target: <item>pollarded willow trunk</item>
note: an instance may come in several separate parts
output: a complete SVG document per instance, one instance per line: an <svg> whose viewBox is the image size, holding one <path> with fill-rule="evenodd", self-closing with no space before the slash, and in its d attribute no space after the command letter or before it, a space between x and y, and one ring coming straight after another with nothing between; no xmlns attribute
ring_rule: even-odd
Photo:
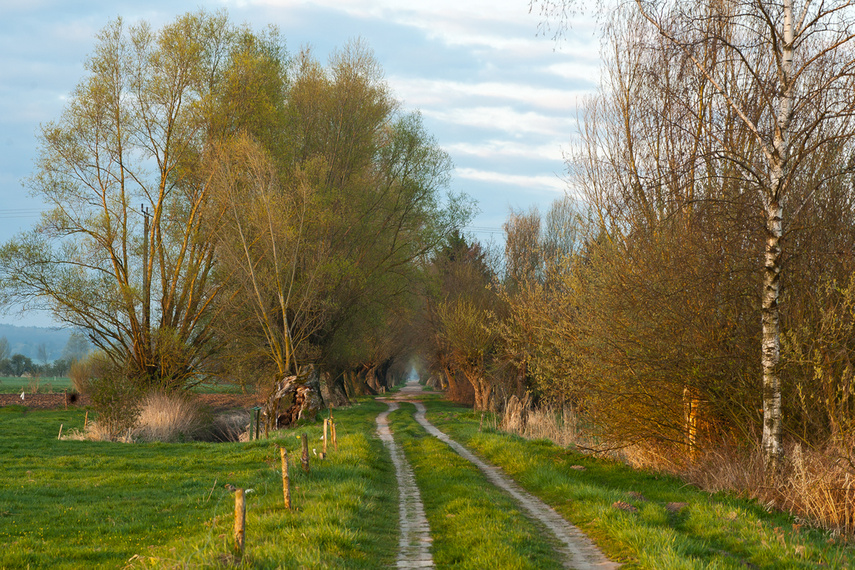
<svg viewBox="0 0 855 570"><path fill-rule="evenodd" d="M780 349L780 321L779 312L780 280L782 253L781 245L782 229L782 208L779 202L771 201L766 206L766 239L761 316L762 320L762 362L763 384L763 423L762 446L767 471L774 472L779 468L783 459L782 432L782 409L781 386L779 373Z"/></svg>
<svg viewBox="0 0 855 570"><path fill-rule="evenodd" d="M492 393L492 385L489 381L481 372L477 371L468 372L464 371L464 374L474 390L475 396L475 400L474 404L475 410L481 411L485 411L489 410L489 404Z"/></svg>

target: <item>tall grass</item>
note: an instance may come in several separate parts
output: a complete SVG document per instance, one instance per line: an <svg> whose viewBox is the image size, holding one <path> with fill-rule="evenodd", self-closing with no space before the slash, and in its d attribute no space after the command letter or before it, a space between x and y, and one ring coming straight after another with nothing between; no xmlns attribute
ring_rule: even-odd
<svg viewBox="0 0 855 570"><path fill-rule="evenodd" d="M137 420L137 424L132 434L132 438L137 441L152 442L156 441L165 442L190 441L202 427L203 417L197 405L187 397L179 394L155 391L148 394L143 400Z"/></svg>
<svg viewBox="0 0 855 570"><path fill-rule="evenodd" d="M547 439L563 447L572 446L589 447L593 443L582 428L579 416L572 409L544 406L539 408L525 411L522 416L523 420L518 420L516 414L510 419L506 413L499 421L488 419L488 424L492 421L493 425L497 424L503 431L516 434L528 439Z"/></svg>
<svg viewBox="0 0 855 570"><path fill-rule="evenodd" d="M855 474L848 458L849 449L831 445L823 449L805 448L798 444L789 444L787 448L788 463L776 477L767 477L764 471L762 453L759 449L747 450L726 446L707 451L694 463L679 470L679 474L702 488L714 491L733 491L775 508L791 512L806 524L815 525L830 531L835 535L851 539L855 533Z"/></svg>
<svg viewBox="0 0 855 570"><path fill-rule="evenodd" d="M650 445L633 445L608 454L632 467L670 473L711 492L731 492L757 501L766 506L790 512L803 522L832 532L835 536L852 537L855 533L855 468L851 456L852 445L828 446L822 449L805 448L797 444L790 444L787 450L788 464L775 478L768 477L764 470L761 449L750 449L723 442L693 458L666 448L660 449ZM562 447L594 447L580 427L579 417L569 411L546 407L527 411L525 422L517 421L518 413L506 414L491 424L499 429L529 439L547 439Z"/></svg>

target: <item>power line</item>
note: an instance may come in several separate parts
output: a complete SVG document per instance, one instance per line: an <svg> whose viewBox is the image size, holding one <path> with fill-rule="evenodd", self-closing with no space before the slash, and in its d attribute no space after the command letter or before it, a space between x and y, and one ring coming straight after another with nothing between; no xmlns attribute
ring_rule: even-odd
<svg viewBox="0 0 855 570"><path fill-rule="evenodd" d="M19 208L17 209L0 209L0 219L6 219L25 218L38 217L43 211L42 209L34 208Z"/></svg>

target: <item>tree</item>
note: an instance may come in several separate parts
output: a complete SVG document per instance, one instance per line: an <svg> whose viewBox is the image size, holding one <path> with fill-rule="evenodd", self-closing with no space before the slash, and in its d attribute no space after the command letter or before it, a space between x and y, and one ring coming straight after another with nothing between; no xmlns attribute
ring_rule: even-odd
<svg viewBox="0 0 855 570"><path fill-rule="evenodd" d="M425 327L421 335L423 352L433 373L445 376L450 398L463 403L470 403L480 410L489 409L490 399L496 384L491 368L495 358L497 335L490 322L497 308L498 296L489 286L495 282L495 273L488 264L486 252L478 242L470 242L457 231L447 238L446 244L434 255L427 272L431 278L424 293L424 316L420 319Z"/></svg>
<svg viewBox="0 0 855 570"><path fill-rule="evenodd" d="M62 351L62 359L71 362L82 360L90 351L90 344L85 334L79 331L73 331L70 335L66 344Z"/></svg>
<svg viewBox="0 0 855 570"><path fill-rule="evenodd" d="M18 377L33 370L33 364L31 359L21 354L14 354L9 360L10 371L11 375Z"/></svg>
<svg viewBox="0 0 855 570"><path fill-rule="evenodd" d="M355 364L376 368L380 343L370 348L360 337L380 339L365 324L386 328L389 311L407 304L400 299L412 294L414 280L420 279L420 265L453 227L463 224L468 213L464 199L450 197L444 205L440 193L449 181L450 160L425 130L419 114L400 113L371 51L361 43L351 43L332 57L329 68L324 68L306 51L296 59L287 90L280 139L288 144L263 146L258 138L242 134L212 148L211 181L217 190L213 208L224 213L217 220L219 272L230 277L220 305L229 317L222 320L221 334L230 340L232 353L263 376L280 377L297 374L298 365L309 363L343 367Z"/></svg>
<svg viewBox="0 0 855 570"><path fill-rule="evenodd" d="M4 302L49 308L59 321L86 332L91 342L106 354L114 366L139 384L176 388L198 381L211 367L216 345L212 327L220 284L212 279L215 261L212 223L202 217L218 213L206 207L211 189L201 164L206 144L239 121L240 116L214 117L223 97L232 93L221 82L234 76L241 59L229 56L240 52L250 32L238 33L223 14L210 15L203 12L182 16L155 33L146 22L127 27L119 18L98 34L98 45L86 63L87 77L78 85L60 119L42 127L41 154L29 186L51 208L32 231L24 233L0 248L0 284Z"/></svg>
<svg viewBox="0 0 855 570"><path fill-rule="evenodd" d="M702 123L703 134L716 142L715 152L736 166L743 187L756 193L764 220L761 303L761 351L763 418L762 444L766 465L772 472L781 464L783 435L780 363L781 318L780 311L786 221L797 218L804 204L810 202L817 189L851 170L847 159L824 171L824 178L812 180L802 172L812 156L848 147L854 132L852 122L855 101L852 97L854 60L852 47L855 30L851 1L816 2L750 0L703 4L684 2L671 3L636 0L637 11L693 68L713 97L715 107ZM732 138L734 124L751 135L748 141ZM540 6L567 6L566 2L546 2Z"/></svg>

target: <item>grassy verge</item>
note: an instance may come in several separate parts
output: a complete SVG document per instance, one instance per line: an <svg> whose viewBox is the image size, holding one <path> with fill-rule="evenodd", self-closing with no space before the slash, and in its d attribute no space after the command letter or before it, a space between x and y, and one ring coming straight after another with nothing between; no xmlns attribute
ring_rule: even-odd
<svg viewBox="0 0 855 570"><path fill-rule="evenodd" d="M531 524L517 508L513 500L488 482L477 468L451 450L448 446L430 435L412 419L414 408L411 404L402 404L402 408L390 414L390 424L396 439L402 447L414 471L423 501L433 540L432 551L436 566L446 568L560 568L551 545L544 537L546 533Z"/></svg>
<svg viewBox="0 0 855 570"><path fill-rule="evenodd" d="M757 504L725 494L705 493L675 478L631 469L614 462L600 460L561 448L545 440L530 441L487 429L479 432L480 414L444 402L430 402L428 419L452 437L502 468L525 488L552 506L566 518L586 531L611 558L625 563L625 568L675 569L684 568L850 568L855 567L855 550L832 539L827 533L802 527L791 517L778 513L770 513Z"/></svg>
<svg viewBox="0 0 855 570"><path fill-rule="evenodd" d="M397 547L397 500L393 468L380 441L373 437L373 419L384 406L367 401L357 406L336 413L339 449L322 462L313 457L311 473L305 475L299 468L299 439L294 435L307 432L311 447L320 449L320 426L309 425L275 439L236 444L125 444L56 440L60 422L68 429L82 427L83 411L23 411L18 407L0 409L0 544L0 568L117 568L131 562L132 566L153 568L237 566L259 568L376 568L393 564ZM247 498L247 545L245 557L239 562L230 557L234 506L233 497L223 486L227 483L255 490ZM280 467L276 444L284 445L292 457L293 512L283 510Z"/></svg>

